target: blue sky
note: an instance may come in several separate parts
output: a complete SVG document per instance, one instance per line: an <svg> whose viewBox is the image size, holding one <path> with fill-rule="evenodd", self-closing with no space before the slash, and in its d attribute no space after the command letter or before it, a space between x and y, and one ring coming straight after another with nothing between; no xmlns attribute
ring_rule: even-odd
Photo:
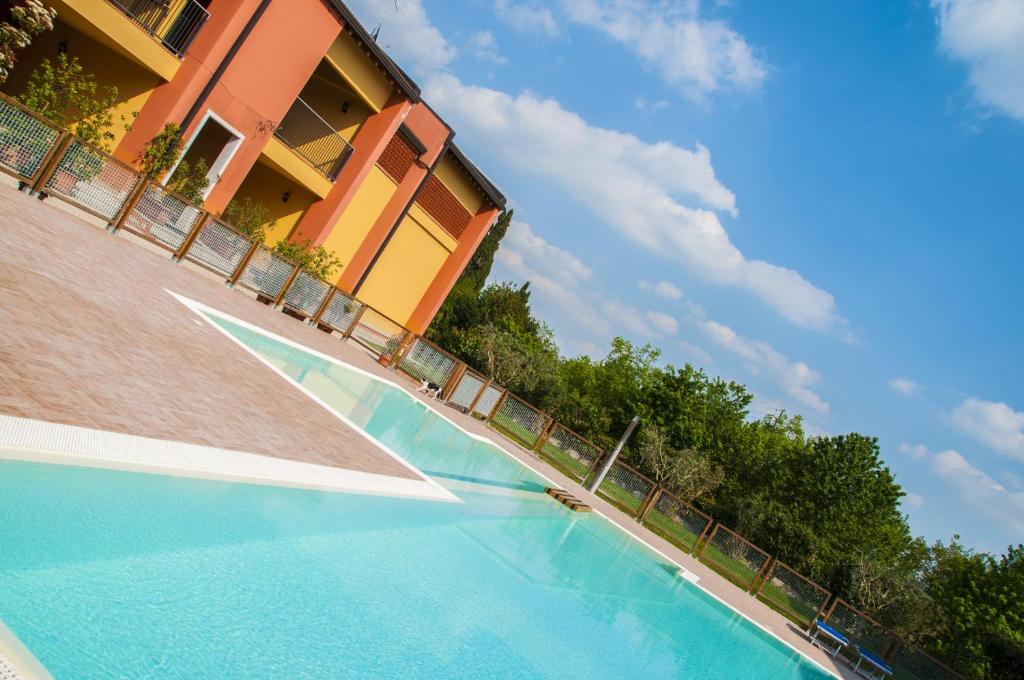
<svg viewBox="0 0 1024 680"><path fill-rule="evenodd" d="M565 354L603 354L614 334L657 345L671 363L689 362L751 387L758 412L780 409L803 414L811 433L863 432L879 436L884 456L909 495L903 504L914 530L932 540L958 534L972 547L1000 552L1024 539L1024 321L1019 253L1024 252L1024 0L939 0L912 2L757 2L746 0L349 0L368 28L381 24L380 41L420 83L430 104L456 128L458 143L509 196L517 218L499 253L496 278L532 282L535 310L551 325Z"/></svg>

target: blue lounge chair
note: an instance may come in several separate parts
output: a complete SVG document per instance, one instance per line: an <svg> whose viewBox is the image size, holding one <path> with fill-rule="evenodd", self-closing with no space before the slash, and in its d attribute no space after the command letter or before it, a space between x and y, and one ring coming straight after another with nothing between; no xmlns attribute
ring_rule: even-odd
<svg viewBox="0 0 1024 680"><path fill-rule="evenodd" d="M883 680L894 675L893 669L883 660L869 651L857 646L858 659L854 667L854 671L858 674L870 680Z"/></svg>
<svg viewBox="0 0 1024 680"><path fill-rule="evenodd" d="M816 619L813 624L809 632L809 638L812 644L817 646L824 650L834 658L841 650L849 645L849 640L840 632L819 619Z"/></svg>

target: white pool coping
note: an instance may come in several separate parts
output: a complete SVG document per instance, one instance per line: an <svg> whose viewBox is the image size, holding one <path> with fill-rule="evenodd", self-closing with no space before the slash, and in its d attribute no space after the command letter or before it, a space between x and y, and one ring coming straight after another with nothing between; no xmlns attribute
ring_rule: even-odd
<svg viewBox="0 0 1024 680"><path fill-rule="evenodd" d="M462 502L433 480L401 478L206 446L99 430L5 415L0 415L0 459L90 467L196 478L210 480L369 495L377 495L445 502Z"/></svg>
<svg viewBox="0 0 1024 680"><path fill-rule="evenodd" d="M0 620L0 680L53 680L52 676L14 634Z"/></svg>
<svg viewBox="0 0 1024 680"><path fill-rule="evenodd" d="M440 417L471 438L486 444L510 458L541 478L551 486L560 487L558 483L522 461L489 438L470 432L433 406L418 399L396 381L379 376L334 357L318 351L199 302L165 289L170 294L208 323L280 376L351 427L365 436L401 463L422 474L399 455L380 444L363 429L335 410L227 331L212 321L207 315L216 316L281 343L365 376L379 382L396 388L409 399ZM679 569L679 577L708 595L828 675L843 680L837 671L828 668L807 653L782 638L769 628L698 583L699 577L677 561L647 541L620 527L614 520L595 508L592 513L601 517L627 536Z"/></svg>

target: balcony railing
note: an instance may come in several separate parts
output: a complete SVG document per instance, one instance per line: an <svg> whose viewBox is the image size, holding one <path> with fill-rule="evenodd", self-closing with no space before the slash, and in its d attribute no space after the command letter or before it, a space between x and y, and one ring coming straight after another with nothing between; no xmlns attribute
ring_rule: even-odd
<svg viewBox="0 0 1024 680"><path fill-rule="evenodd" d="M208 11L196 0L107 0L124 13L178 57L182 57L198 33L209 17Z"/></svg>
<svg viewBox="0 0 1024 680"><path fill-rule="evenodd" d="M296 98L292 106L274 132L275 136L327 178L334 182L353 150L352 146L322 117L300 98Z"/></svg>

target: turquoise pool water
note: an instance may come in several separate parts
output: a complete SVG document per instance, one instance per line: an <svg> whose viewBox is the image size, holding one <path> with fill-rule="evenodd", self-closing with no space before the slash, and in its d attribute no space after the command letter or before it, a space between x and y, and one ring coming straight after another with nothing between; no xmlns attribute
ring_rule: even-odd
<svg viewBox="0 0 1024 680"><path fill-rule="evenodd" d="M543 494L543 480L490 445L474 440L397 389L226 322L217 323L461 498L460 504L349 495L0 460L0 617L57 678L480 678L826 678L820 669L677 575L674 567L595 514L573 514ZM287 389L268 370L267 389Z"/></svg>

